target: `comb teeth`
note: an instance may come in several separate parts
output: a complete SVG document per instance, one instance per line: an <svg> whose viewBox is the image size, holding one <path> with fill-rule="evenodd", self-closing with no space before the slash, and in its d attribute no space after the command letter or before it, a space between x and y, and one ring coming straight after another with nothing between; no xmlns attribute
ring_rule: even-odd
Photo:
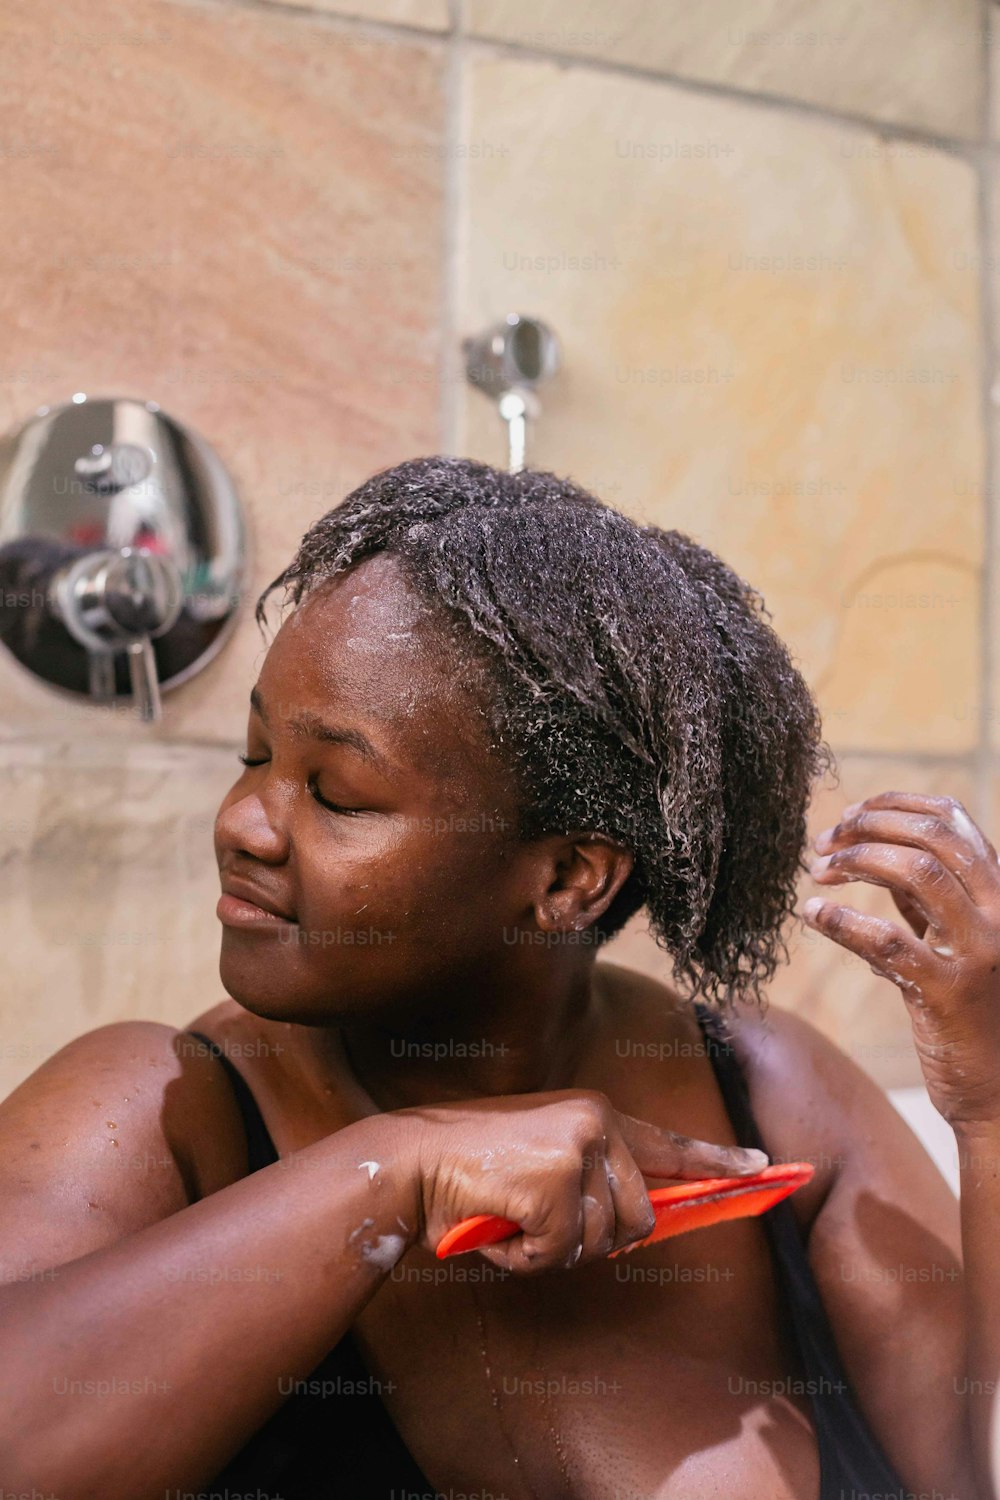
<svg viewBox="0 0 1000 1500"><path fill-rule="evenodd" d="M663 1196L658 1197L658 1189L649 1193L657 1219L654 1229L646 1237L609 1253L609 1259L684 1233L739 1218L760 1215L788 1196L812 1177L814 1169L806 1163L794 1164L796 1170L793 1174L790 1169L782 1173L783 1180L778 1181L774 1172L767 1180L736 1179L731 1187L721 1188L714 1192L693 1192L680 1197L674 1189L659 1190Z"/></svg>

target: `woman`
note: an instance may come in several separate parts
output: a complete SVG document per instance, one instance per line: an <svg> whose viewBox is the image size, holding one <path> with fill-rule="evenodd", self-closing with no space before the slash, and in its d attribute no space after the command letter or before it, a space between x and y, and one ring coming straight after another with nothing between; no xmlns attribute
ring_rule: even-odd
<svg viewBox="0 0 1000 1500"><path fill-rule="evenodd" d="M181 1030L142 1021L105 1025L62 1048L0 1107L4 1359L1 1429L6 1487L112 1500L212 1491L302 1496L749 1497L790 1500L923 1491L986 1500L988 1390L998 1368L1000 1073L1000 881L995 852L957 803L892 791L850 810L825 840L824 882L865 879L891 888L906 929L826 902L806 919L900 987L933 1102L954 1128L963 1152L963 1214L914 1137L863 1072L799 1017L755 1004L783 952L780 929L793 904L812 778L830 761L810 695L750 589L714 556L680 534L637 525L561 479L434 457L379 473L311 528L278 584L294 606L269 648L252 695L245 766L216 818L224 999ZM648 1234L655 1181L755 1172L766 1158L813 1162L812 1182L774 1210L608 1258ZM593 960L642 905L682 988ZM433 1250L449 1226L481 1211L515 1219L522 1232L477 1254L438 1262Z"/></svg>

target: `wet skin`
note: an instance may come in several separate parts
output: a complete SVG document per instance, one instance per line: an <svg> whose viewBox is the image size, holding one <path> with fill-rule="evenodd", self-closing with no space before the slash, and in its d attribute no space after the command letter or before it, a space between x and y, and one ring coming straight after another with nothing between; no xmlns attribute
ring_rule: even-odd
<svg viewBox="0 0 1000 1500"><path fill-rule="evenodd" d="M811 1409L792 1350L784 1344L766 1235L757 1220L718 1225L610 1261L595 1249L613 1210L615 1234L645 1189L626 1159L620 1186L581 1161L563 1228L587 1242L580 1262L525 1275L529 1236L459 1260L441 1283L429 1233L381 1275L340 1255L341 1235L371 1212L392 1236L398 1211L411 1221L477 1211L476 1191L524 1179L527 1202L573 1154L568 1122L581 1110L615 1111L685 1137L688 1168L703 1143L736 1144L696 1023L669 985L608 962L580 941L629 873L629 852L583 829L521 845L513 835L514 788L486 737L475 694L389 558L373 557L310 598L283 624L260 669L244 769L219 810L215 837L222 885L286 914L287 922L224 900L220 973L227 997L190 1021L224 1046L254 1092L283 1163L246 1178L246 1139L222 1065L170 1026L124 1021L72 1041L0 1105L0 1312L0 1450L24 1429L8 1487L136 1500L140 1459L150 1500L172 1482L198 1490L275 1405L275 1371L308 1373L350 1321L404 1439L437 1489L554 1500L814 1499L820 1484ZM990 1280L1000 1203L991 1198L1000 1146L994 965L1000 965L1000 877L992 847L956 808L889 792L837 826L825 885L849 878L888 884L910 932L888 933L831 905L809 921L886 972L885 1004L908 1003L931 1097L991 1169L962 1169L971 1320L965 1321L958 1208L947 1186L879 1088L805 1021L776 1007L739 1015L735 1044L771 1160L812 1160L815 1178L791 1199L848 1374L866 1416L909 1490L981 1500L967 1462L967 1326L990 1333L1000 1290ZM66 1372L167 1377L156 1399L64 1399L53 1413L52 1377ZM249 1258L283 1273L267 1285L206 1284L202 1271ZM352 1417L349 1397L330 1401L331 1442ZM975 1369L996 1374L992 1347L983 1343Z"/></svg>
<svg viewBox="0 0 1000 1500"><path fill-rule="evenodd" d="M248 766L220 808L215 839L222 880L243 877L295 924L223 925L221 976L230 997L190 1023L225 1045L250 1084L283 1158L372 1111L557 1089L600 1089L619 1111L701 1140L731 1145L735 1139L694 1021L669 986L601 961L584 942L510 942L510 933L574 934L586 930L628 875L630 856L610 842L565 835L519 846L513 836L514 791L430 629L431 620L384 555L368 561L310 599L283 625L261 668L248 728ZM533 1277L501 1275L478 1255L453 1264L462 1271L437 1285L429 1250L414 1245L356 1320L355 1331L405 1440L438 1489L485 1487L514 1496L763 1494L800 1499L818 1494L818 1460L802 1369L780 1336L771 1265L761 1224L745 1221L693 1234L621 1259ZM771 1160L813 1159L817 1176L792 1200L857 1396L890 1457L913 1489L951 1481L957 1406L946 1398L959 1357L961 1280L958 1217L951 1195L879 1090L804 1021L776 1009L740 1017L738 1051ZM292 716L366 734L382 760L288 727ZM886 1297L887 1280L900 1264L942 1267L930 1283L916 1276ZM906 1364L896 1340L903 1324L922 1347L922 1374ZM204 1146L231 1161L240 1151L233 1140ZM547 1380L547 1395L512 1382Z"/></svg>

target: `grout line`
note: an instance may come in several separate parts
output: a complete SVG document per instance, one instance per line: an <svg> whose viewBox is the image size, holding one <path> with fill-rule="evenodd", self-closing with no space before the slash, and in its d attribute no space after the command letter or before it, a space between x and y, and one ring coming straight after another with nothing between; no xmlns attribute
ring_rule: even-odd
<svg viewBox="0 0 1000 1500"><path fill-rule="evenodd" d="M445 111L444 134L445 159L443 193L442 297L441 355L439 366L441 372L439 453L455 454L457 445L457 420L458 384L461 378L461 357L457 312L462 216L462 186L458 144L461 138L463 103L463 45L461 0L448 0L451 26L445 80Z"/></svg>
<svg viewBox="0 0 1000 1500"><path fill-rule="evenodd" d="M464 33L459 12L460 0L449 0L450 26L447 32L322 10L309 3L289 4L277 0L169 0L193 8L225 10L244 9L303 17L329 24L333 29L378 39L412 42L420 40L443 46L451 44L458 32L465 47L481 54L550 62L562 66L668 85L692 93L748 104L836 125L852 127L890 139L922 145L965 158L984 150L992 156L1000 151L1000 142L991 142L985 133L980 140L938 133L930 129L843 110L778 93L774 94L633 64ZM990 0L981 0L981 4L990 9Z"/></svg>
<svg viewBox="0 0 1000 1500"><path fill-rule="evenodd" d="M168 4L183 5L190 9L224 12L244 10L306 19L328 25L333 30L375 40L414 42L421 39L443 46L449 41L447 30L437 30L399 22L388 22L360 15L343 14L318 8L307 0L296 3L286 3L282 0L177 0L176 0L168 0Z"/></svg>
<svg viewBox="0 0 1000 1500"><path fill-rule="evenodd" d="M992 837L994 828L992 759L993 681L995 666L993 623L996 581L993 499L998 479L995 430L996 422L992 392L997 373L995 282L993 264L993 162L987 153L979 164L978 177L979 267L982 364L981 405L984 447L982 596L980 602L980 696L979 741L976 772L977 813L986 833ZM991 44L996 23L988 0L981 0L981 25L984 44L981 119L983 138L988 141L992 120L992 66Z"/></svg>
<svg viewBox="0 0 1000 1500"><path fill-rule="evenodd" d="M97 752L105 763L115 760L117 749L129 756L141 757L145 751L155 754L176 752L183 755L191 751L227 757L245 749L245 738L213 739L203 736L162 737L146 740L123 735L111 738L94 729L85 734L75 734L72 739L61 733L30 732L0 739L0 763L20 762L25 749L42 758L58 750L71 760L79 753ZM976 769L978 753L975 749L963 752L921 751L903 747L895 749L876 749L833 743L838 763L848 758L872 761L901 761L937 769Z"/></svg>
<svg viewBox="0 0 1000 1500"><path fill-rule="evenodd" d="M498 39L470 37L467 44L477 52L489 56L508 56L514 59L543 61L603 74L629 77L639 81L669 85L687 92L738 103L756 105L775 111L826 122L832 125L853 127L891 139L922 145L964 158L984 150L994 154L1000 147L982 139L945 135L920 126L884 120L780 94L769 94L732 85L627 63L523 45Z"/></svg>
<svg viewBox="0 0 1000 1500"><path fill-rule="evenodd" d="M831 738L829 734L824 734L834 751L838 761L848 758L876 761L897 761L904 760L909 763L934 768L948 767L975 771L978 765L978 747L965 751L950 752L929 750L918 750L908 747L893 749L874 748L857 745L844 744Z"/></svg>

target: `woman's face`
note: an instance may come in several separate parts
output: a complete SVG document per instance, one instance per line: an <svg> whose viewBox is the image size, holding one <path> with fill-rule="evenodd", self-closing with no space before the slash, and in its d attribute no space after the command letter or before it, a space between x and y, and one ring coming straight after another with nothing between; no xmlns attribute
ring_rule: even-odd
<svg viewBox="0 0 1000 1500"><path fill-rule="evenodd" d="M513 781L487 747L481 716L456 680L457 664L439 646L430 609L408 586L394 558L377 553L309 595L281 627L267 654L252 697L246 752L251 761L224 799L215 822L215 847L221 878L246 881L294 921L223 926L220 971L227 993L256 1014L301 1023L412 1019L474 1001L475 976L511 953L509 931L530 914L532 889L527 847L516 843Z"/></svg>

